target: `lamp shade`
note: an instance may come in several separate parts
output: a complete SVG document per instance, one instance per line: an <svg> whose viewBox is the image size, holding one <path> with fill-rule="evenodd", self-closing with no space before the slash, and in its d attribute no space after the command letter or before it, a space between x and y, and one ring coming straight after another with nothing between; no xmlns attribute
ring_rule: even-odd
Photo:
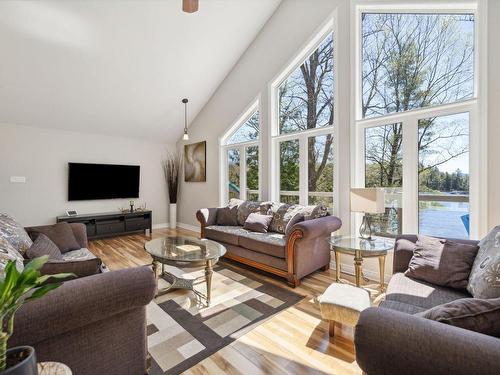
<svg viewBox="0 0 500 375"><path fill-rule="evenodd" d="M351 188L350 199L351 207L351 211L355 212L374 213L385 213L385 206L384 202L385 198L384 190L380 188Z"/></svg>

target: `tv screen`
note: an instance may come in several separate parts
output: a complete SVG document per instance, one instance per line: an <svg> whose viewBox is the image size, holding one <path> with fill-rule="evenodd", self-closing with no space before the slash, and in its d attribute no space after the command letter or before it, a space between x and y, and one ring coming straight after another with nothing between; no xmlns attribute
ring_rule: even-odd
<svg viewBox="0 0 500 375"><path fill-rule="evenodd" d="M140 166L124 165L97 164L79 163L69 163L68 198L69 201L123 198L139 198Z"/></svg>

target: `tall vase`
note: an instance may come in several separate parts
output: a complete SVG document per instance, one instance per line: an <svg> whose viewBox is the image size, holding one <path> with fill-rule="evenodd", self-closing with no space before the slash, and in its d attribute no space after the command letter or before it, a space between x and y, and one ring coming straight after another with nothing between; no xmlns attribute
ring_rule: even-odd
<svg viewBox="0 0 500 375"><path fill-rule="evenodd" d="M171 229L175 229L177 226L177 204L170 204L169 207L169 228Z"/></svg>

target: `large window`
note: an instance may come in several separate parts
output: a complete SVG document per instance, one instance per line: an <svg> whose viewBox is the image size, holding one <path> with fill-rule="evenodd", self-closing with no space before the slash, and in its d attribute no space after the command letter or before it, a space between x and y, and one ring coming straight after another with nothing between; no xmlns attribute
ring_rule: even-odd
<svg viewBox="0 0 500 375"><path fill-rule="evenodd" d="M469 204L469 129L475 126L470 120L477 106L474 82L475 38L475 16L473 8L469 13L461 11L445 13L439 11L413 12L360 12L359 96L356 125L356 182L367 187L383 187L386 193L386 212L372 218L378 234L393 236L403 232L415 232L444 237L467 238L470 232Z"/></svg>
<svg viewBox="0 0 500 375"><path fill-rule="evenodd" d="M277 175L279 180L275 184L275 195L280 201L305 205L323 203L333 211L334 150L333 135L334 113L334 49L333 34L329 32L318 41L312 52L279 83L275 91L277 108L277 125L273 138L274 152L277 157Z"/></svg>
<svg viewBox="0 0 500 375"><path fill-rule="evenodd" d="M223 179L223 201L233 198L256 200L260 200L259 170L259 146L260 124L258 106L256 102L240 119L225 138L222 144L222 156L224 161L225 171Z"/></svg>

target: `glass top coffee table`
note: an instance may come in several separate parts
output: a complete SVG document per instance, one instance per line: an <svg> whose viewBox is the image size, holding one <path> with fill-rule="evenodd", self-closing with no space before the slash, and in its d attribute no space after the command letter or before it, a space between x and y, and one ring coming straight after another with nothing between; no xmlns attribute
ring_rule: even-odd
<svg viewBox="0 0 500 375"><path fill-rule="evenodd" d="M336 273L336 281L340 282L340 272L341 254L345 254L354 255L355 277L357 287L361 287L362 269L362 263L364 258L378 257L379 263L380 283L381 291L385 289L384 285L385 259L388 251L392 249L394 245L394 241L377 238L372 240L368 240L357 237L339 236L333 236L326 239L335 253Z"/></svg>
<svg viewBox="0 0 500 375"><path fill-rule="evenodd" d="M144 248L153 257L153 270L158 280L158 267L161 263L161 275L170 285L165 289L159 290L157 295L162 295L173 289L177 289L181 288L186 289L193 290L197 295L206 299L208 305L210 305L211 293L211 283L213 267L217 262L226 252L226 248L222 245L214 241L210 240L184 236L173 236L169 237L158 238L145 243ZM180 268L205 268L205 275L202 277L191 279L180 277L164 270L164 265L168 265ZM204 281L206 282L207 293L204 295L197 291L194 286Z"/></svg>

